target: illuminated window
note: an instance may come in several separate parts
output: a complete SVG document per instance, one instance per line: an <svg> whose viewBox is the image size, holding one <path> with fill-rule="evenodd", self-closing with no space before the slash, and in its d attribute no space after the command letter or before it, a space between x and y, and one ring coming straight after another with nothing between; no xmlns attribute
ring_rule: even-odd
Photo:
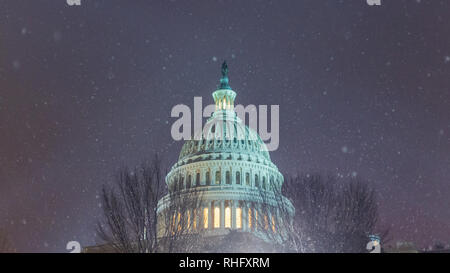
<svg viewBox="0 0 450 273"><path fill-rule="evenodd" d="M225 228L231 228L231 209L228 205L225 209Z"/></svg>
<svg viewBox="0 0 450 273"><path fill-rule="evenodd" d="M266 231L269 227L268 224L269 226L268 222L268 218L266 214L264 216L264 229L266 229Z"/></svg>
<svg viewBox="0 0 450 273"><path fill-rule="evenodd" d="M255 208L254 213L254 220L255 224L254 228L257 229L258 227L258 212Z"/></svg>
<svg viewBox="0 0 450 273"><path fill-rule="evenodd" d="M252 210L250 207L248 210L248 224L249 228L252 228Z"/></svg>
<svg viewBox="0 0 450 273"><path fill-rule="evenodd" d="M220 209L219 207L215 207L214 212L214 228L220 228Z"/></svg>
<svg viewBox="0 0 450 273"><path fill-rule="evenodd" d="M208 227L208 208L204 208L203 213L203 224L205 229L209 228Z"/></svg>
<svg viewBox="0 0 450 273"><path fill-rule="evenodd" d="M174 232L176 227L176 217L174 214L172 217L172 226L171 230L172 228L172 232Z"/></svg>
<svg viewBox="0 0 450 273"><path fill-rule="evenodd" d="M196 230L197 228L197 212L194 208L193 213L193 229Z"/></svg>
<svg viewBox="0 0 450 273"><path fill-rule="evenodd" d="M181 214L182 213L178 212L177 219L177 227L178 231L181 231L182 226L180 225L182 224L181 221Z"/></svg>
<svg viewBox="0 0 450 273"><path fill-rule="evenodd" d="M236 228L242 228L242 211L240 207L236 208Z"/></svg>
<svg viewBox="0 0 450 273"><path fill-rule="evenodd" d="M272 218L272 231L275 232L275 219L273 215L272 214L271 220Z"/></svg>

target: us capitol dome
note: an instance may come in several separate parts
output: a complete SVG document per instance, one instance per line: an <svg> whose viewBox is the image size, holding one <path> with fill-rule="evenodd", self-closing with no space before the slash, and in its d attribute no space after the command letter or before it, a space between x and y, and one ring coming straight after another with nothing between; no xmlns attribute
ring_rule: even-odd
<svg viewBox="0 0 450 273"><path fill-rule="evenodd" d="M245 125L235 112L234 103L236 94L229 85L227 65L225 61L222 65L222 75L218 89L212 94L215 104L215 111L207 121L200 132L196 132L193 139L186 141L182 147L178 160L172 167L166 177L169 193L158 202L158 214L162 214L169 207L170 199L176 196L182 200L188 200L194 191L201 194L201 205L186 212L188 219L183 223L190 225L189 232L194 233L199 233L207 237L227 234L232 230L252 233L260 237L263 232L269 230L276 232L279 225L279 201L276 196L281 194L281 189L284 179L277 167L271 160L265 144L254 130ZM283 202L292 216L294 210L290 201L283 197Z"/></svg>

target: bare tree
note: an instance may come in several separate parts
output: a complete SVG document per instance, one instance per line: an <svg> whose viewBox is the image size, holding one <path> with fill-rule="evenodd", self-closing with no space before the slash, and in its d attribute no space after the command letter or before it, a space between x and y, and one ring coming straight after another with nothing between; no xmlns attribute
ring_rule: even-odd
<svg viewBox="0 0 450 273"><path fill-rule="evenodd" d="M102 200L104 219L98 223L98 234L108 245L118 252L137 252L150 253L158 251L157 220L157 207L158 201L164 192L164 186L160 160L156 154L155 157L149 164L143 164L131 171L127 168L124 168L118 172L116 183L114 187L103 186Z"/></svg>
<svg viewBox="0 0 450 273"><path fill-rule="evenodd" d="M157 155L149 164L143 164L131 171L126 168L119 171L115 185L111 187L103 186L102 198L104 219L98 223L98 234L107 247L111 248L116 252L146 253L165 252L187 252L194 251L196 242L200 236L196 226L200 225L199 220L202 192L195 187L184 189L166 189L160 160Z"/></svg>
<svg viewBox="0 0 450 273"><path fill-rule="evenodd" d="M355 179L346 184L345 184L336 201L336 206L335 217L336 221L335 228L335 234L339 236L336 240L339 252L364 252L368 239L368 235L375 233L375 230L378 219L378 207L376 203L375 194L374 190L369 188L368 185L360 180Z"/></svg>
<svg viewBox="0 0 450 273"><path fill-rule="evenodd" d="M336 178L330 175L326 176L316 175L299 175L289 178L284 184L282 189L275 184L270 191L260 189L263 207L261 211L264 216L260 228L264 235L279 244L283 251L304 252L364 252L366 245L369 240L368 235L375 233L378 219L378 209L374 190L361 180L353 179L343 183L338 182ZM272 228L267 228L266 216L275 211L277 219L272 223ZM286 203L284 195L291 201L295 209L294 216ZM388 230L383 230L381 235L382 239L387 237ZM275 205L270 204L269 200L276 200Z"/></svg>

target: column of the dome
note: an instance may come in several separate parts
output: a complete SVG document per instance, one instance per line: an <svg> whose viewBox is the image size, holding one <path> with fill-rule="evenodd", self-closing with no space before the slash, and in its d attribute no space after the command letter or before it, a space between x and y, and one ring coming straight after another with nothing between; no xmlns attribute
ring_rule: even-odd
<svg viewBox="0 0 450 273"><path fill-rule="evenodd" d="M244 168L240 167L240 185L243 186L244 186L245 180Z"/></svg>
<svg viewBox="0 0 450 273"><path fill-rule="evenodd" d="M230 171L231 179L231 185L234 186L236 185L236 168L232 166Z"/></svg>
<svg viewBox="0 0 450 273"><path fill-rule="evenodd" d="M268 224L268 228L271 232L275 231L271 228L273 228L272 217L271 209L269 209L267 210Z"/></svg>
<svg viewBox="0 0 450 273"><path fill-rule="evenodd" d="M236 200L232 200L231 203L231 227L232 229L236 229L236 202L237 202Z"/></svg>
<svg viewBox="0 0 450 273"><path fill-rule="evenodd" d="M227 128L227 124L224 120L222 123L221 132L221 148L225 148L225 145L227 136L226 132Z"/></svg>
<svg viewBox="0 0 450 273"><path fill-rule="evenodd" d="M209 201L211 202L208 202L208 229L213 229L213 223L214 225L213 216L213 211L214 207L213 206L213 202Z"/></svg>
<svg viewBox="0 0 450 273"><path fill-rule="evenodd" d="M226 181L225 180L226 174L226 170L225 168L221 168L221 173L220 171L221 178L220 185L225 185Z"/></svg>
<svg viewBox="0 0 450 273"><path fill-rule="evenodd" d="M212 168L211 166L210 175L210 183L211 185L215 185L216 183L216 175L217 167L213 166Z"/></svg>
<svg viewBox="0 0 450 273"><path fill-rule="evenodd" d="M241 212L242 210L242 229L243 231L247 231L248 229L248 206L246 201L244 201L242 207Z"/></svg>
<svg viewBox="0 0 450 273"><path fill-rule="evenodd" d="M253 211L255 216L254 219L254 227L255 231L259 229L260 229L261 216L259 208L259 204L255 202L254 205Z"/></svg>
<svg viewBox="0 0 450 273"><path fill-rule="evenodd" d="M244 177L243 172L243 168L241 167L239 167L237 171L239 172L239 181L240 179L239 183L241 184L235 184L241 186L243 185Z"/></svg>
<svg viewBox="0 0 450 273"><path fill-rule="evenodd" d="M221 200L220 203L220 227L223 228L225 227L225 203L224 205L225 201L223 200Z"/></svg>
<svg viewBox="0 0 450 273"><path fill-rule="evenodd" d="M205 169L204 167L200 169L200 181L199 185L205 185L206 183L206 167Z"/></svg>
<svg viewBox="0 0 450 273"><path fill-rule="evenodd" d="M197 167L193 172L192 182L193 186L193 187L197 187L200 182L199 180L201 179L197 179L197 174L199 174L199 170Z"/></svg>

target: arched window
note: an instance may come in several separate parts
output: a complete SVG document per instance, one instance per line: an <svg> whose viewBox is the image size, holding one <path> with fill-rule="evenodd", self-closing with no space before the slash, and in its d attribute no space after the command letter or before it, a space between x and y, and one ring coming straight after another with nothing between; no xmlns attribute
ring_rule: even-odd
<svg viewBox="0 0 450 273"><path fill-rule="evenodd" d="M191 187L191 175L189 174L187 179L187 183L186 187L189 188Z"/></svg>
<svg viewBox="0 0 450 273"><path fill-rule="evenodd" d="M184 177L182 176L180 177L179 186L179 190L185 189L184 188Z"/></svg>
<svg viewBox="0 0 450 273"><path fill-rule="evenodd" d="M177 217L177 230L180 231L181 231L182 226L181 217L181 212L178 212Z"/></svg>
<svg viewBox="0 0 450 273"><path fill-rule="evenodd" d="M171 217L172 217L171 226L172 234L174 234L176 230L176 219L177 221L176 216L174 213Z"/></svg>
<svg viewBox="0 0 450 273"><path fill-rule="evenodd" d="M250 186L250 175L247 171L245 179L246 183L246 186Z"/></svg>
<svg viewBox="0 0 450 273"><path fill-rule="evenodd" d="M225 209L225 215L224 213L225 219L225 228L231 228L231 209L229 204L228 204Z"/></svg>
<svg viewBox="0 0 450 273"><path fill-rule="evenodd" d="M252 209L250 208L248 208L248 227L251 228L252 228L252 223L253 225L252 220L252 214L253 216L252 211Z"/></svg>
<svg viewBox="0 0 450 273"><path fill-rule="evenodd" d="M206 173L206 185L211 185L211 180L210 173L208 170Z"/></svg>
<svg viewBox="0 0 450 273"><path fill-rule="evenodd" d="M242 209L239 207L237 207L236 210L236 228L238 228L238 229L242 228Z"/></svg>
<svg viewBox="0 0 450 273"><path fill-rule="evenodd" d="M193 230L196 230L197 228L197 211L195 208L193 211Z"/></svg>
<svg viewBox="0 0 450 273"><path fill-rule="evenodd" d="M236 184L241 184L240 177L240 172L238 172L240 171L236 172Z"/></svg>
<svg viewBox="0 0 450 273"><path fill-rule="evenodd" d="M271 218L272 222L272 230L274 233L276 229L275 226L275 219L273 215L272 216Z"/></svg>
<svg viewBox="0 0 450 273"><path fill-rule="evenodd" d="M221 178L221 173L220 171L216 171L215 182L215 184L218 184L216 185L220 184Z"/></svg>
<svg viewBox="0 0 450 273"><path fill-rule="evenodd" d="M226 184L231 184L231 180L230 171L226 171Z"/></svg>
<svg viewBox="0 0 450 273"><path fill-rule="evenodd" d="M259 178L257 174L255 174L255 187L259 187Z"/></svg>
<svg viewBox="0 0 450 273"><path fill-rule="evenodd" d="M203 225L206 230L208 227L208 208L204 208L203 211Z"/></svg>
<svg viewBox="0 0 450 273"><path fill-rule="evenodd" d="M200 172L197 172L196 175L196 179L195 184L196 186L200 185Z"/></svg>
<svg viewBox="0 0 450 273"><path fill-rule="evenodd" d="M263 176L262 181L262 185L263 189L266 189L266 178L267 177Z"/></svg>
<svg viewBox="0 0 450 273"><path fill-rule="evenodd" d="M264 228L266 231L269 227L268 218L267 214L264 214Z"/></svg>
<svg viewBox="0 0 450 273"><path fill-rule="evenodd" d="M220 209L219 207L215 207L214 212L214 228L220 228Z"/></svg>

